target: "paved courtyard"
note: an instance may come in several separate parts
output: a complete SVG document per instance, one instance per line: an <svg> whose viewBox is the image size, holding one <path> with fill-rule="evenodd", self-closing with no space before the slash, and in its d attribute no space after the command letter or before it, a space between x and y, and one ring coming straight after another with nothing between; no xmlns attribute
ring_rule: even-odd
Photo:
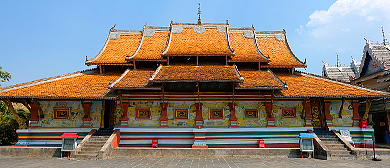
<svg viewBox="0 0 390 168"><path fill-rule="evenodd" d="M53 157L49 158L33 157L12 157L0 155L0 167L75 167L136 167L145 168L150 167L157 168L166 167L170 168L181 167L222 167L227 168L244 167L269 167L273 168L280 167L286 168L287 167L349 167L353 168L370 167L389 167L390 163L390 160L375 161L367 160L342 160L330 161L315 159L287 158L219 158L112 158L105 160L100 160L96 161L90 160L77 160L65 158L59 158Z"/></svg>

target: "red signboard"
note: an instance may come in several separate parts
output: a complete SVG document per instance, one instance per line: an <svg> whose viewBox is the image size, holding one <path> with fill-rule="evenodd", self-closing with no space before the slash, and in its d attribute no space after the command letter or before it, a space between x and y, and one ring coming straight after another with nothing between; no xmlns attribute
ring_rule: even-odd
<svg viewBox="0 0 390 168"><path fill-rule="evenodd" d="M158 148L158 139L152 139L152 148L155 148L153 147Z"/></svg>
<svg viewBox="0 0 390 168"><path fill-rule="evenodd" d="M360 123L360 128L367 128L367 121L365 120L361 120Z"/></svg>

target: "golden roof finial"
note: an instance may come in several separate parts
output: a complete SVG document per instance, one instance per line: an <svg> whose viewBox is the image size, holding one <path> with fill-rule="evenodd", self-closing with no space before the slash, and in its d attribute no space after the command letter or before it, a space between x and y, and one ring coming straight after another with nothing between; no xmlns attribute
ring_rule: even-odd
<svg viewBox="0 0 390 168"><path fill-rule="evenodd" d="M200 7L200 3L198 3L199 7L198 8L198 14L197 12L198 16L198 25L201 25L201 17L200 19L201 12Z"/></svg>

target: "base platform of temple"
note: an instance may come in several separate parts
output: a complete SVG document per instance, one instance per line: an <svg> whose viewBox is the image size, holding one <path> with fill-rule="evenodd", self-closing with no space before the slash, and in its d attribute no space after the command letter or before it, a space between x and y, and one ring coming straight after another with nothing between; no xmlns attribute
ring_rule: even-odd
<svg viewBox="0 0 390 168"><path fill-rule="evenodd" d="M181 148L138 148L120 147L113 150L111 157L126 157L130 158L135 157L149 157L153 158L157 157L168 158L177 158L181 157L196 158L211 158L234 157L263 158L301 158L299 148L215 148L203 149ZM57 147L22 147L0 146L0 155L16 157L61 157L61 148ZM373 152L372 148L356 148L357 156L351 159L360 160L369 160L373 158ZM379 148L375 148L376 157L383 159L390 159L390 149L381 147ZM337 158L328 157L326 160L337 160Z"/></svg>

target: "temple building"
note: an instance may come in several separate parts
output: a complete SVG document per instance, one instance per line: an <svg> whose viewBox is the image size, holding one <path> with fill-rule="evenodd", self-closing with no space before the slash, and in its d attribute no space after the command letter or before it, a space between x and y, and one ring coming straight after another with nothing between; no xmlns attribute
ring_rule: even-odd
<svg viewBox="0 0 390 168"><path fill-rule="evenodd" d="M330 130L348 129L356 147L371 143L373 129L359 127L360 119L367 111L359 105L367 100L388 97L388 93L369 89L319 76L298 71L295 69L308 67L306 62L295 56L290 47L286 35L286 31L255 31L255 27L241 28L231 28L228 23L202 23L192 24L171 22L169 27L153 27L145 25L141 31L111 29L103 48L95 57L86 60L85 65L97 67L95 68L7 87L0 88L0 98L7 104L11 102L24 103L31 113L30 124L26 129L21 122L17 132L19 136L17 145L36 146L60 146L62 133L77 133L80 137L79 142L95 129L110 128L120 130L119 147L151 147L153 139L158 139L158 147L204 147L213 148L236 147L258 147L258 140L264 140L266 148L299 147L298 135L318 128Z"/></svg>

